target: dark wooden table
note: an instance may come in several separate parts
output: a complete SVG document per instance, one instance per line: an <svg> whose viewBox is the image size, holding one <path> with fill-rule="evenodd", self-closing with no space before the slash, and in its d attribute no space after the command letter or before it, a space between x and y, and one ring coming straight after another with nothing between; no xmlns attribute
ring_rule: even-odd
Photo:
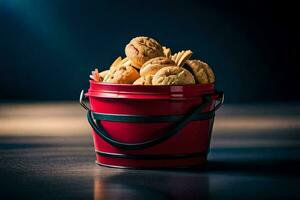
<svg viewBox="0 0 300 200"><path fill-rule="evenodd" d="M131 170L107 168L100 167L95 165L92 139L88 132L89 128L85 121L82 111L77 111L75 107L59 113L68 120L70 111L83 121L79 126L85 126L86 133L76 133L72 134L67 130L62 129L61 134L49 134L51 130L56 131L55 127L36 128L36 125L32 125L32 134L28 134L28 131L24 125L24 134L19 126L23 126L18 111L11 109L5 110L6 106L0 107L0 163L0 199L154 199L300 199L300 170L300 114L298 105L248 106L226 106L218 114L212 139L211 148L206 168L202 170ZM33 117L32 124L39 118L43 117L37 111L27 117ZM9 128L9 119L14 121L16 125ZM49 111L48 116L55 115ZM36 134L37 131L42 131L40 135ZM12 134L15 129L17 134ZM16 108L10 104L11 108Z"/></svg>

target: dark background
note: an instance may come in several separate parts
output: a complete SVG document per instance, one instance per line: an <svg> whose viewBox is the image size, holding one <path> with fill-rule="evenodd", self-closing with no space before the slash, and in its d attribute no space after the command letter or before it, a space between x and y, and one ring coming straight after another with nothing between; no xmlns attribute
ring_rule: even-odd
<svg viewBox="0 0 300 200"><path fill-rule="evenodd" d="M286 1L278 3L270 1L206 1L98 1L60 0L43 1L25 0L1 0L0 5L0 100L5 101L73 100L77 100L80 90L88 87L88 75L96 66L100 68L107 68L116 57L124 54L124 47L132 37L143 35L153 37L163 44L171 48L174 52L184 49L191 49L194 53L194 58L199 58L209 63L215 71L217 78L217 87L223 89L226 95L226 101L230 103L273 102L300 101L300 94L298 90L299 65L298 54L299 38L296 3Z"/></svg>

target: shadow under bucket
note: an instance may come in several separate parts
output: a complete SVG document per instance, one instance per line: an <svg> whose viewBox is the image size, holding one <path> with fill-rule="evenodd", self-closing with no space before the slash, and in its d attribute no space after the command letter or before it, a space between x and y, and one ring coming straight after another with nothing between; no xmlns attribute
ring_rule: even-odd
<svg viewBox="0 0 300 200"><path fill-rule="evenodd" d="M87 118L92 128L96 158L96 163L103 166L123 168L175 168L198 167L205 163L208 153L215 112L223 103L224 97L223 92L216 91L213 84L174 86L151 86L101 83L90 80L90 87L87 93L81 92L80 99L80 103L87 111ZM88 97L90 108L84 103L85 97Z"/></svg>

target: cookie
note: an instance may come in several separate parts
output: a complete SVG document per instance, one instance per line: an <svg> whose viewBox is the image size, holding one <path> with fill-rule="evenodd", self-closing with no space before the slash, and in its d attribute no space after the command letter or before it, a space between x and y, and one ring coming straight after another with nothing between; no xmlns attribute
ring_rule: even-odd
<svg viewBox="0 0 300 200"><path fill-rule="evenodd" d="M171 58L171 52L170 48L168 48L164 46L161 48L163 48L163 52L165 57L170 58Z"/></svg>
<svg viewBox="0 0 300 200"><path fill-rule="evenodd" d="M152 83L153 75L144 75L146 76L142 76L136 80L133 84L134 85L152 85Z"/></svg>
<svg viewBox="0 0 300 200"><path fill-rule="evenodd" d="M143 76L147 74L152 75L153 75L159 70L164 67L169 66L174 66L175 64L175 62L168 58L164 57L157 57L149 60L145 63L143 65L140 69L140 75Z"/></svg>
<svg viewBox="0 0 300 200"><path fill-rule="evenodd" d="M167 67L161 68L154 76L152 80L152 84L155 85L178 85L195 84L195 80L193 75L187 70L183 68L176 66L169 66Z"/></svg>
<svg viewBox="0 0 300 200"><path fill-rule="evenodd" d="M215 76L213 71L209 66L208 64L199 60L188 60L186 63L192 70L195 77L198 83L203 84L214 83L215 81Z"/></svg>
<svg viewBox="0 0 300 200"><path fill-rule="evenodd" d="M122 57L120 55L119 57L115 59L113 63L111 64L110 68L114 68L114 67L118 66L118 64L122 61Z"/></svg>
<svg viewBox="0 0 300 200"><path fill-rule="evenodd" d="M104 78L109 72L109 70L106 70L99 73L99 74L102 79L104 79Z"/></svg>
<svg viewBox="0 0 300 200"><path fill-rule="evenodd" d="M139 78L139 74L137 70L133 67L130 65L120 65L118 66L113 68L109 70L108 74L105 77L103 81L104 82L110 83L127 84L132 84L135 80Z"/></svg>
<svg viewBox="0 0 300 200"><path fill-rule="evenodd" d="M155 40L151 38L140 36L142 37L137 37L132 39L125 49L125 53L132 63L133 67L139 68L146 62L152 58L158 57L160 56L164 56L163 50L160 44Z"/></svg>
<svg viewBox="0 0 300 200"><path fill-rule="evenodd" d="M122 57L119 56L115 61L111 64L110 69L114 68L121 65L129 65L130 63L129 59L128 59L126 56L123 60Z"/></svg>
<svg viewBox="0 0 300 200"><path fill-rule="evenodd" d="M171 58L176 64L177 65L181 67L183 66L188 59L192 56L193 52L191 50L187 50L185 51L181 51L173 55Z"/></svg>

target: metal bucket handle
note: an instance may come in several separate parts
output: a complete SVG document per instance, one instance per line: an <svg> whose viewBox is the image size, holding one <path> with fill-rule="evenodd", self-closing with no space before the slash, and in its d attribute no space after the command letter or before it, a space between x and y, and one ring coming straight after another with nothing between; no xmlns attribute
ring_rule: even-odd
<svg viewBox="0 0 300 200"><path fill-rule="evenodd" d="M99 137L100 136L103 140L116 147L129 150L142 149L153 146L162 142L166 140L174 135L179 132L182 128L186 126L187 123L195 118L198 114L200 112L206 107L207 107L211 100L211 95L218 95L217 99L217 103L214 108L214 109L208 112L202 113L208 115L212 114L221 107L224 101L224 93L221 91L216 91L216 93L207 95L203 95L203 103L200 104L185 115L176 123L170 129L170 130L161 136L144 142L138 143L127 143L118 141L110 137L110 136L103 127L100 122L98 125L94 120L92 112L89 108L84 102L85 97L84 90L82 90L80 96L79 102L81 106L87 110L87 118L89 123Z"/></svg>

